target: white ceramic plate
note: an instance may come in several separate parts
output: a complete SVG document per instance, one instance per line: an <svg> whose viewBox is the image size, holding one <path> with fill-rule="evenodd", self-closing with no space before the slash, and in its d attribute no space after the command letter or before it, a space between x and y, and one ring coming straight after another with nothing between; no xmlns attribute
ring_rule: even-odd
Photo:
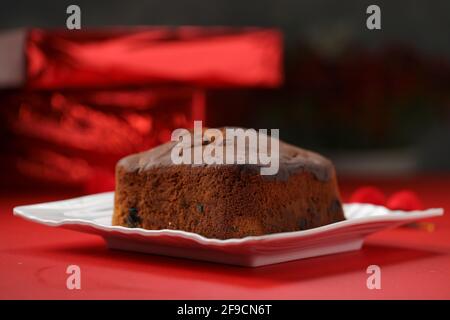
<svg viewBox="0 0 450 320"><path fill-rule="evenodd" d="M109 248L188 258L230 264L253 267L318 256L360 249L364 239L368 235L381 230L398 226L416 220L443 215L443 209L438 208L421 211L391 211L384 207L367 204L345 204L344 209L346 220L317 228L303 231L290 232L223 240L206 238L197 234L175 230L147 230L139 228L130 228L111 225L114 193L109 192L60 201L18 207L14 208L14 214L31 221L54 227L59 227L89 233L98 234L104 238Z"/></svg>

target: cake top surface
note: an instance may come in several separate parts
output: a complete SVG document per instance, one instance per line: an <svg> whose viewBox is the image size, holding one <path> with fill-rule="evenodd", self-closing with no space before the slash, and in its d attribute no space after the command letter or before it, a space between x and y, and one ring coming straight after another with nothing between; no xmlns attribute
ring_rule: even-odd
<svg viewBox="0 0 450 320"><path fill-rule="evenodd" d="M235 141L225 137L223 140L216 140L210 135L204 134L200 137L194 137L184 146L181 152L179 141L170 141L149 150L127 156L119 161L118 165L130 172L138 171L140 172L159 167L163 167L179 165L187 165L200 167L205 166L238 165L256 169L269 166L265 163L261 163L260 158L258 157L256 164L249 162L249 155L252 151L255 154L262 154L278 163L279 168L276 174L263 176L269 178L273 178L284 180L288 178L292 175L301 172L310 172L320 181L328 181L334 173L334 168L331 161L317 153L294 146L272 137L263 135L267 138L267 148L261 148L259 143L253 145L249 142L241 144L234 144L233 148L235 155L233 163L217 164L208 164L204 163L198 164L175 164L173 160L173 153L177 154L181 156L187 152L193 158L196 151L204 152L208 145L214 144L213 148L223 148L223 156L224 162L227 155L227 151L226 146ZM272 148L274 138L278 143L278 149ZM238 163L237 158L244 159L245 163ZM222 132L227 128L215 129Z"/></svg>

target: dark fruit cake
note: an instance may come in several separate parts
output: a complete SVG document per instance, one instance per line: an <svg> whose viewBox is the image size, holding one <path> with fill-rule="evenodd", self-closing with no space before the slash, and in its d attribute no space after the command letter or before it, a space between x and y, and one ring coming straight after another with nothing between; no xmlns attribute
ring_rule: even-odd
<svg viewBox="0 0 450 320"><path fill-rule="evenodd" d="M227 239L309 229L344 220L334 167L331 161L316 153L299 148L279 141L279 172L272 176L260 175L259 164L188 165L184 164L174 165L171 160L171 151L177 142L169 142L147 151L125 157L118 162L116 169L116 185L113 224L133 228L182 230L199 234L209 238Z"/></svg>

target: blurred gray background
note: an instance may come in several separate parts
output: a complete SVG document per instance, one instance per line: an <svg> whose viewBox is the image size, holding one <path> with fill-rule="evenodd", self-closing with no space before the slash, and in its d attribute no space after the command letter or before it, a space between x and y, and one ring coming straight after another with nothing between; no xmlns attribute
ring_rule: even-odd
<svg viewBox="0 0 450 320"><path fill-rule="evenodd" d="M286 43L288 47L294 46L299 38L316 42L320 35L347 37L370 46L375 46L382 42L399 41L412 44L428 52L450 54L449 32L450 28L450 2L445 0L436 0L432 1L418 0L375 1L357 0L334 1L330 0L303 1L271 0L245 1L216 0L212 1L192 0L177 1L173 0L127 0L89 1L43 0L37 1L11 0L2 0L0 14L0 29L29 26L50 27L64 27L66 18L65 10L69 4L78 4L82 10L82 23L84 27L116 25L188 25L275 26L281 28L286 36ZM369 4L378 4L382 9L382 32L371 32L365 28L366 9Z"/></svg>

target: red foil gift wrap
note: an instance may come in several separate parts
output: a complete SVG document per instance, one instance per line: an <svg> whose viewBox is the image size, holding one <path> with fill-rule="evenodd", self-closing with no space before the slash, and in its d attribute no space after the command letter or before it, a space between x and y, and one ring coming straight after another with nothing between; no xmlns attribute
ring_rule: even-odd
<svg viewBox="0 0 450 320"><path fill-rule="evenodd" d="M16 69L18 73L25 71L25 75L15 74L15 68L9 68L8 75L1 78L0 85L10 88L13 83L15 88L0 90L0 123L2 151L0 155L0 165L10 168L0 183L8 186L16 184L43 184L83 187L86 192L100 192L114 189L114 165L123 156L148 149L169 140L173 130L182 127L191 127L194 120L205 120L206 104L205 96L208 88L275 87L281 83L282 48L280 32L270 29L246 28L151 28L113 28L81 31L30 29L24 37L18 32L10 34L7 42L3 41L0 33L0 52L12 48L4 43L19 43L24 38L24 66ZM0 61L0 66L7 65L9 61ZM17 78L24 82L17 86ZM9 74L13 80L8 84Z"/></svg>
<svg viewBox="0 0 450 320"><path fill-rule="evenodd" d="M282 61L281 53L282 41L279 31L268 29L249 28L241 29L218 28L180 27L181 28L145 28L102 30L86 32L49 31L34 29L29 34L27 44L27 83L29 87L37 88L109 87L114 86L171 83L180 83L206 87L231 87L242 86L277 87L282 81L281 65Z"/></svg>
<svg viewBox="0 0 450 320"><path fill-rule="evenodd" d="M174 88L151 88L104 90L75 90L27 91L15 90L1 93L0 97L3 107L0 112L4 124L3 128L7 133L3 142L7 151L7 157L20 175L31 178L35 180L67 185L81 185L90 188L93 183L97 186L94 191L104 191L112 188L114 168L116 161L126 155L144 150L169 140L172 130L182 127L190 127L195 119L203 119L203 91L182 87ZM104 180L105 186L97 184L99 179Z"/></svg>

